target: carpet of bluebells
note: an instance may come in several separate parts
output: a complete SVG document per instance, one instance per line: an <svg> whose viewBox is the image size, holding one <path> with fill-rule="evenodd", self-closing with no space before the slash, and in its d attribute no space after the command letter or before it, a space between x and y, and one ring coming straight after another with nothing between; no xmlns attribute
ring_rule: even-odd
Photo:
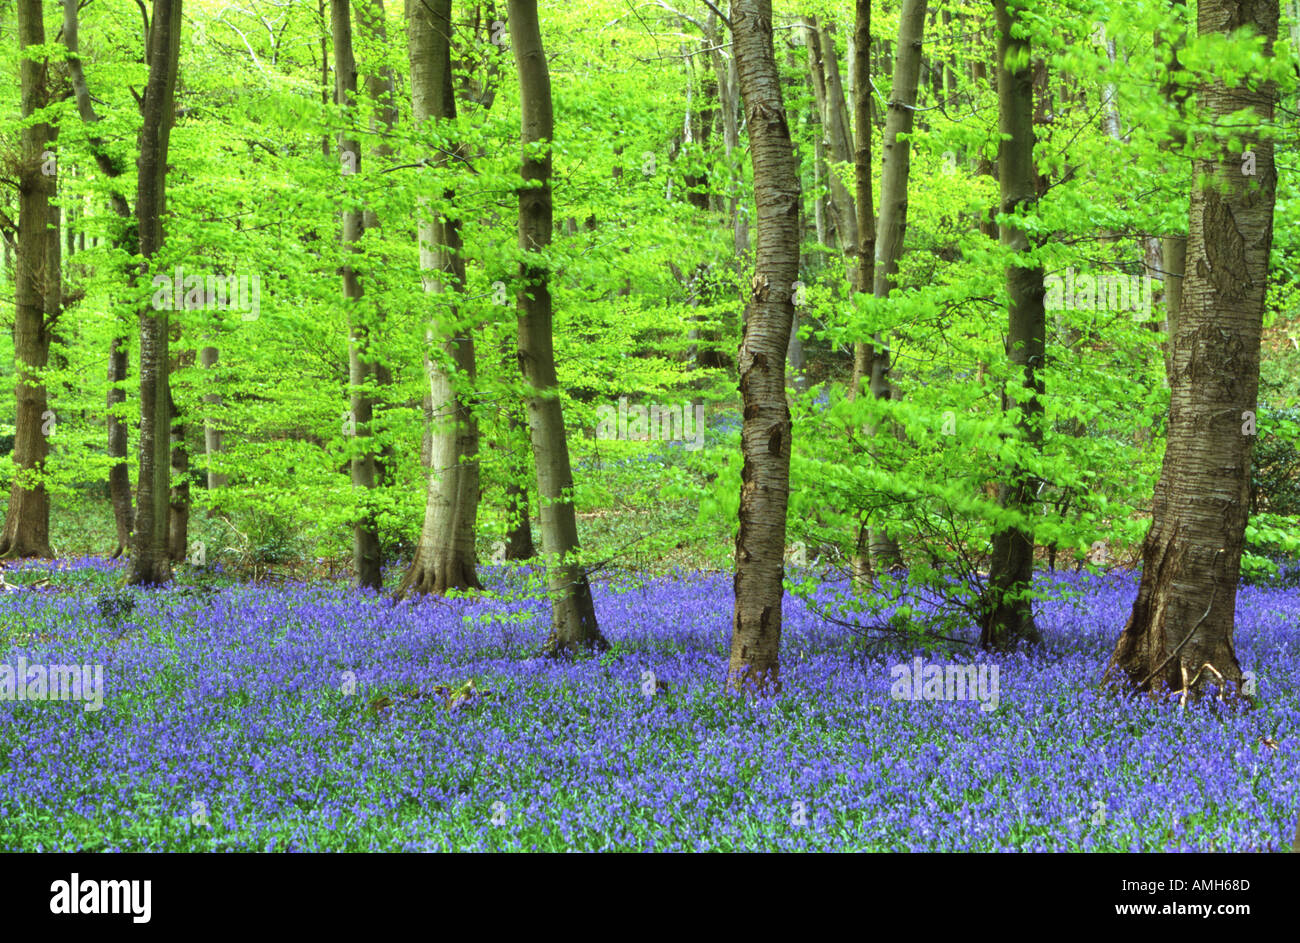
<svg viewBox="0 0 1300 943"><path fill-rule="evenodd" d="M1255 710L1119 699L1097 683L1137 589L1132 575L1062 577L1073 597L1039 604L1046 646L1037 653L997 656L1000 692L995 711L973 702L893 700L889 666L911 661L911 650L880 651L788 596L782 645L783 693L750 702L722 692L732 600L729 574L598 582L594 588L601 627L613 648L600 656L559 663L536 656L547 629L548 607L526 593L538 587L536 573L484 571L496 595L402 604L328 583L178 586L165 590L120 590L121 564L81 560L10 566L9 582L47 582L0 596L0 661L104 665L105 695L101 711L73 702L0 701L0 850L1143 850L1268 851L1288 848L1300 814L1300 589L1241 588L1236 645L1243 668L1254 672L1259 700ZM927 662L992 657L929 652Z"/></svg>

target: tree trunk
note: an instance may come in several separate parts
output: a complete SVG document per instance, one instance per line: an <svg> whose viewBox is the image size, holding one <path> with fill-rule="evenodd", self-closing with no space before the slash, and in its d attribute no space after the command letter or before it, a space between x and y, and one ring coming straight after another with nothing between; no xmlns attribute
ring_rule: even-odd
<svg viewBox="0 0 1300 943"><path fill-rule="evenodd" d="M815 94L817 98L826 143L829 148L831 165L828 169L831 211L840 248L849 260L850 271L859 246L859 229L853 196L842 181L836 167L853 161L851 134L833 31L825 25L819 27L815 19L810 19L807 28L807 40Z"/></svg>
<svg viewBox="0 0 1300 943"><path fill-rule="evenodd" d="M879 218L876 234L872 291L876 298L887 298L894 288L906 232L910 169L910 140L920 75L927 0L904 0L899 16L899 39L884 130ZM899 568L904 563L898 543L878 528L873 528L869 538L873 569L878 573ZM893 392L889 376L891 361L889 344L877 337L870 382L873 397L882 400L892 400ZM876 428L868 428L868 439L873 441L879 433Z"/></svg>
<svg viewBox="0 0 1300 943"><path fill-rule="evenodd" d="M505 490L505 502L507 522L506 542L504 558L511 561L531 560L536 555L529 514L529 485L530 473L528 457L529 435L523 409L520 404L508 403L505 407L507 418L507 429L504 444L498 443L498 447L503 451L506 477ZM521 367L516 356L516 366ZM508 359L508 352L503 350Z"/></svg>
<svg viewBox="0 0 1300 943"><path fill-rule="evenodd" d="M171 446L170 452L171 484L169 491L168 539L170 559L174 562L181 562L186 559L188 548L188 526L190 506L190 469L189 454L185 439L185 426L168 383L169 414L173 417L170 430ZM172 368L169 373L187 366L187 351L180 351L172 360ZM175 330L172 341L179 341L179 330Z"/></svg>
<svg viewBox="0 0 1300 943"><path fill-rule="evenodd" d="M172 578L169 554L170 393L168 373L169 319L165 304L155 311L147 304L140 312L140 365L141 423L136 526L129 584L164 584ZM148 43L149 74L142 107L143 123L140 134L136 215L139 228L140 275L148 278L149 264L163 244L162 219L166 209L166 177L169 140L174 117L174 90L177 77L182 0L154 0Z"/></svg>
<svg viewBox="0 0 1300 943"><path fill-rule="evenodd" d="M1164 327L1167 337L1164 351L1167 383L1172 389L1175 339L1177 332L1178 313L1181 308L1188 238L1180 233L1165 234L1161 241L1161 258L1163 293L1166 315ZM1182 26L1186 0L1172 0L1171 6L1178 15L1179 21L1172 36L1157 35L1156 46L1168 46L1171 58L1161 90L1165 100L1177 110L1177 121L1182 122L1185 103L1190 90L1175 81L1174 75L1181 67L1179 52L1185 44L1185 35ZM1180 160L1187 140L1179 123L1167 145L1175 160ZM1293 44L1297 37L1296 31L1300 28L1294 21L1291 28ZM1300 13L1300 5L1293 4L1293 9Z"/></svg>
<svg viewBox="0 0 1300 943"><path fill-rule="evenodd" d="M1273 141L1259 129L1272 124L1276 84L1252 80L1230 88L1217 81L1199 89L1198 102L1210 128L1239 111L1253 110L1257 121L1232 128L1235 142L1220 140L1219 160L1195 159L1191 193L1185 285L1178 317L1167 446L1153 506L1153 522L1143 547L1143 570L1137 598L1107 669L1106 679L1155 694L1170 689L1199 694L1211 680L1239 695L1242 675L1233 644L1235 604L1246 521L1257 404L1260 345L1276 187ZM1242 6L1229 0L1202 0L1198 8L1198 34L1206 36L1252 27L1266 38L1268 56L1277 36L1279 13L1277 0ZM1254 175L1244 172L1242 150L1255 154Z"/></svg>
<svg viewBox="0 0 1300 943"><path fill-rule="evenodd" d="M14 279L15 307L13 334L17 380L15 388L16 411L13 453L15 473L0 539L0 557L53 557L49 542L49 496L43 480L51 430L45 383L39 374L48 363L50 335L61 308L58 208L50 202L56 191L56 176L42 172L47 165L44 155L54 138L54 129L46 121L29 125L21 131L21 163L19 167L19 215ZM43 55L39 58L22 58L20 67L21 113L27 119L48 104L47 65ZM18 0L17 9L20 49L45 43L41 0Z"/></svg>
<svg viewBox="0 0 1300 943"><path fill-rule="evenodd" d="M1187 237L1180 234L1169 234L1161 239L1161 262L1163 273L1163 290L1166 317L1164 326L1167 336L1164 351L1167 383L1172 389L1175 340L1182 301L1187 251Z"/></svg>
<svg viewBox="0 0 1300 943"><path fill-rule="evenodd" d="M107 449L109 457L115 460L108 473L109 492L115 520L117 545L110 558L116 559L130 546L133 523L133 513L127 452L128 440L127 428L121 417L121 405L126 402L126 392L122 384L127 380L128 364L127 333L130 329L129 318L123 316L115 326L119 329L110 341L107 403ZM78 0L64 0L63 42L68 51L69 76L79 114L84 124L94 124L100 120L94 109L79 55ZM112 237L113 246L133 254L136 248L132 236L139 233L131 227L131 211L125 197L115 191L110 198L112 207L121 224ZM108 153L101 138L92 135L87 141L97 165L106 177L115 179L124 173L126 167Z"/></svg>
<svg viewBox="0 0 1300 943"><path fill-rule="evenodd" d="M128 349L126 337L118 335L110 339L107 404L107 437L108 455L116 462L109 468L108 479L110 499L113 508L118 546L111 557L115 559L131 545L134 520L128 463L128 428L120 415L121 407L126 401L126 392L122 384L127 380L128 362Z"/></svg>
<svg viewBox="0 0 1300 943"><path fill-rule="evenodd" d="M431 437L426 513L414 559L396 593L398 599L410 593L444 593L451 589L481 589L475 568L475 537L479 488L478 427L467 392L474 389L476 366L472 327L460 325L458 306L439 302L439 298L463 296L465 273L459 220L450 216L438 221L424 200L419 228L420 258L424 288L436 313L428 330L428 342L441 350L424 358L430 384ZM456 114L450 54L452 0L407 0L408 41L414 121L454 121ZM441 154L436 163L445 168L451 158ZM447 190L443 198L454 205L454 191Z"/></svg>
<svg viewBox="0 0 1300 943"><path fill-rule="evenodd" d="M998 487L998 505L1021 514L1026 522L994 533L989 581L983 605L980 645L986 649L1011 650L1022 642L1040 642L1030 600L1025 595L1032 585L1034 538L1028 517L1040 483L1020 466L1008 468ZM1034 161L1033 98L1033 69L1028 40L1011 35L1018 26L1019 13L1009 0L994 0L998 29L997 78L1001 140L998 161L1002 213L1009 214L1035 206L1037 187ZM1010 304L1007 341L1007 359L1022 381L1022 395L1014 398L1005 390L1001 401L1004 413L1019 409L1017 428L1022 440L1034 450L1040 450L1043 383L1041 376L1045 351L1045 310L1042 266L1022 267L1007 262L1006 287ZM1000 242L1010 251L1023 254L1031 249L1027 234L1012 221L1000 226ZM1013 72L1007 69L1008 56L1019 67Z"/></svg>
<svg viewBox="0 0 1300 943"><path fill-rule="evenodd" d="M378 140L371 150L377 166L382 167L393 152L389 140L397 120L395 82L392 69L385 65L369 68L365 80L366 93L371 105L369 124L371 132L378 135ZM366 0L356 3L355 10L363 42L368 49L385 49L388 44L385 15L382 0ZM376 414L381 415L384 399L383 389L392 385L391 368L376 355L371 355L368 367L369 376L378 389L371 399L371 409L374 422L367 430L371 437L379 438ZM396 457L391 445L385 442L373 449L375 488L381 488L392 484ZM380 297L377 293L370 307L371 319L367 332L367 347L372 349L379 343L386 318ZM378 230L381 224L377 212L368 205L363 211L363 232ZM383 267L389 263L386 255L377 260Z"/></svg>
<svg viewBox="0 0 1300 943"><path fill-rule="evenodd" d="M358 587L378 590L382 586L381 555L376 517L370 492L375 488L378 470L375 454L365 440L370 438L373 415L373 398L367 387L377 374L370 349L371 335L368 316L361 310L362 286L355 268L346 263L342 268L342 296L349 313L349 374L350 396L349 427L361 442L353 442L350 469L353 488L364 490L363 506L353 527L353 560L354 580ZM348 0L331 0L331 26L334 44L337 101L349 120L353 120L357 87L357 72L352 43L352 30ZM345 254L355 253L364 229L363 210L354 208L344 210L342 220L342 238ZM360 172L361 161L360 146L345 127L339 137L340 162L344 175Z"/></svg>
<svg viewBox="0 0 1300 943"><path fill-rule="evenodd" d="M228 475L214 470L214 457L223 453L223 431L211 414L204 419L204 450L207 462L207 486L210 491L225 488L228 483ZM219 359L219 348L212 346L202 347L199 354L201 366L206 370L211 370L217 366ZM206 405L220 409L223 404L223 397L216 392L204 394L203 400Z"/></svg>
<svg viewBox="0 0 1300 943"><path fill-rule="evenodd" d="M552 630L545 647L549 655L569 654L581 648L605 649L609 646L598 628L590 587L585 573L574 558L579 547L575 511L572 501L572 476L553 353L551 300L547 263L536 257L550 246L553 229L551 183L553 120L550 78L539 27L536 0L509 0L509 29L520 83L524 186L519 189L519 247L530 256L520 263L520 289L517 295L519 359L529 387L528 418L539 490L543 550L547 558L547 578L552 611Z"/></svg>
<svg viewBox="0 0 1300 943"><path fill-rule="evenodd" d="M856 0L854 50L852 62L854 99L854 157L856 208L860 240L859 251L853 270L853 291L864 292L874 283L876 233L872 186L872 99L870 73L871 57L871 0ZM888 353L877 334L872 345L858 340L854 342L852 376L848 394L850 400L856 399L865 379L868 383L876 372L873 365L880 356L885 358L884 371L888 368ZM859 528L850 564L853 583L862 586L870 585L873 580L869 553L870 531L864 524Z"/></svg>
<svg viewBox="0 0 1300 943"><path fill-rule="evenodd" d="M721 112L724 147L728 168L728 212L732 230L735 253L741 255L749 251L749 229L742 202L739 197L743 179L736 155L739 149L739 93L734 56L725 61L717 47L721 43L714 43L711 54L718 83L719 107Z"/></svg>
<svg viewBox="0 0 1300 943"><path fill-rule="evenodd" d="M751 281L738 362L743 409L742 442L742 482L736 543L735 602L727 686L734 691L780 691L779 654L782 619L783 577L792 426L785 396L786 349L793 317L793 283L798 275L799 249L798 237L799 182L774 54L771 0L733 0L731 22L738 75L749 132L757 217L755 273Z"/></svg>

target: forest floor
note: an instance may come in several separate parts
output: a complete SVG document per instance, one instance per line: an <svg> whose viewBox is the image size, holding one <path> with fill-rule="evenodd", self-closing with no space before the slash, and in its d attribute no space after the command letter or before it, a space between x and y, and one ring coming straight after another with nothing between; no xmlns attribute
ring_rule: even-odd
<svg viewBox="0 0 1300 943"><path fill-rule="evenodd" d="M177 586L157 591L119 590L124 564L88 559L10 564L5 577L15 590L0 596L0 665L102 665L102 708L85 701L0 700L0 850L1144 850L1269 851L1289 848L1300 814L1299 593L1245 585L1238 595L1237 655L1257 683L1257 707L1122 700L1098 687L1101 674L1137 588L1130 574L1060 576L1066 597L1038 604L1046 645L1031 655L984 656L902 640L883 647L818 617L801 598L787 597L782 644L783 693L747 703L724 694L732 590L726 574L596 581L597 616L612 649L601 656L556 663L536 656L548 626L535 571L484 567L488 595L400 604L329 581L248 584L182 571ZM920 659L928 665L976 664L984 669L979 700L898 700L895 675ZM831 586L817 600L833 608Z"/></svg>

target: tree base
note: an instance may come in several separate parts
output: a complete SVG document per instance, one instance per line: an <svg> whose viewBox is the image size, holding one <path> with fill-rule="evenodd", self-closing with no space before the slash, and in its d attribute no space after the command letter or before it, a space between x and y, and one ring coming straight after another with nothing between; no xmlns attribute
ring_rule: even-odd
<svg viewBox="0 0 1300 943"><path fill-rule="evenodd" d="M481 591L483 587L478 578L473 560L453 556L425 563L419 550L393 595L394 602L417 595L432 595L441 596L452 590Z"/></svg>
<svg viewBox="0 0 1300 943"><path fill-rule="evenodd" d="M48 542L40 543L28 543L18 540L12 540L7 536L0 538L0 559L40 558L45 559L52 559L55 555Z"/></svg>
<svg viewBox="0 0 1300 943"><path fill-rule="evenodd" d="M602 634L597 631L594 635L577 640L561 641L553 632L548 638L542 649L542 654L546 657L560 659L571 659L580 654L603 653L609 650L611 646Z"/></svg>
<svg viewBox="0 0 1300 943"><path fill-rule="evenodd" d="M173 576L170 561L165 556L155 559L146 559L136 558L132 560L130 573L126 581L126 585L151 586L162 586L171 582Z"/></svg>

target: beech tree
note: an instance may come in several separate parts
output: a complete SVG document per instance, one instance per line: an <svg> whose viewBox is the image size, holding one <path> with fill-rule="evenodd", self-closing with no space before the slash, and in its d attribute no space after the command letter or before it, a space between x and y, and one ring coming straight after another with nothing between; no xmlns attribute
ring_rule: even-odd
<svg viewBox="0 0 1300 943"><path fill-rule="evenodd" d="M861 284L861 292L871 291L875 298L886 299L894 289L906 231L910 166L910 136L912 132L920 77L927 0L904 0L899 15L898 54L895 59L883 137L879 216L874 232L872 284ZM892 399L890 339L877 336L871 365L870 390L876 400ZM903 562L899 544L879 528L872 528L870 540L871 563L876 572L899 568ZM880 434L876 427L868 428L868 442Z"/></svg>
<svg viewBox="0 0 1300 943"><path fill-rule="evenodd" d="M169 544L170 409L169 356L169 313L165 305L153 310L151 294L140 310L140 385L141 413L137 507L129 583L138 584L163 584L171 579ZM143 123L140 131L136 214L139 232L140 278L148 278L150 262L163 245L168 151L175 113L174 94L178 69L182 0L155 0L148 35L148 78L142 105Z"/></svg>
<svg viewBox="0 0 1300 943"><path fill-rule="evenodd" d="M529 387L527 414L539 492L542 540L553 623L545 648L550 655L571 653L581 648L603 649L609 647L598 627L588 578L576 558L579 545L573 497L573 480L555 366L552 332L552 306L545 252L552 240L553 214L551 187L553 117L550 78L539 26L536 0L509 0L509 30L519 78L523 151L522 184L519 190L519 249L528 255L519 265L520 286L517 294L519 363Z"/></svg>
<svg viewBox="0 0 1300 943"><path fill-rule="evenodd" d="M342 295L349 314L349 368L350 408L344 423L347 433L358 440L351 444L350 472L353 487L363 490L362 506L353 527L353 568L356 585L378 590L382 584L380 547L377 521L367 493L375 488L378 473L376 457L369 443L374 403L372 388L378 376L370 345L372 341L369 319L361 309L363 290L356 267L346 260L342 268ZM354 120L357 89L357 68L353 50L351 18L348 0L331 0L331 29L333 38L336 80L336 99L348 122ZM345 254L355 254L364 231L364 210L356 204L342 210L342 239ZM354 175L361 170L360 143L346 127L339 134L340 166L345 177Z"/></svg>
<svg viewBox="0 0 1300 943"><path fill-rule="evenodd" d="M473 330L459 324L456 297L463 294L465 270L459 219L455 215L455 191L449 188L442 193L442 208L436 213L427 199L421 204L425 217L418 222L423 286L438 316L431 318L426 340L433 350L424 358L430 386L431 438L426 512L414 559L397 593L443 593L450 589L481 588L475 569L475 530L479 497L478 426L469 395L477 375ZM443 126L456 118L451 61L451 0L407 0L408 42L414 120ZM446 169L458 152L439 153L434 165Z"/></svg>
<svg viewBox="0 0 1300 943"><path fill-rule="evenodd" d="M739 84L749 134L756 206L755 271L750 283L738 361L742 407L742 482L735 556L735 602L727 684L734 691L780 690L779 651L781 633L786 515L788 505L791 423L785 395L787 346L794 313L793 294L799 263L799 179L773 48L772 6L770 0L737 0L731 5L730 20Z"/></svg>
<svg viewBox="0 0 1300 943"><path fill-rule="evenodd" d="M856 0L854 43L852 62L854 109L854 166L855 198L860 244L860 250L854 265L854 291L865 292L874 283L876 227L873 203L872 163L871 18L871 0ZM852 373L847 395L850 400L855 399L866 383L874 383L873 390L884 390L889 355L878 334L870 344L861 340L854 340ZM871 571L869 551L871 533L864 520L859 525L850 565L854 582L864 583L870 579Z"/></svg>
<svg viewBox="0 0 1300 943"><path fill-rule="evenodd" d="M1195 91L1198 109L1211 131L1216 153L1195 157L1183 293L1176 323L1167 444L1153 505L1153 521L1142 548L1142 575L1135 603L1107 668L1107 679L1155 694L1171 689L1198 696L1210 682L1240 694L1243 676L1234 648L1234 614L1249 501L1252 456L1256 440L1261 336L1277 181L1272 138L1259 131L1272 125L1277 85L1242 76L1230 85L1220 81L1203 84ZM1197 17L1199 35L1230 34L1245 27L1265 38L1267 55L1278 35L1278 0L1241 5L1229 0L1200 0ZM1226 118L1248 112L1258 120L1247 124Z"/></svg>
<svg viewBox="0 0 1300 943"><path fill-rule="evenodd" d="M35 121L22 129L19 199L14 277L14 349L17 378L14 453L15 473L0 539L0 557L54 556L49 543L50 500L43 478L52 427L42 370L47 366L52 331L61 309L59 211L51 202L56 190L56 161L50 148L56 132L50 121ZM27 54L27 49L45 44L42 0L19 0L17 7L19 42L22 53L20 72L22 117L29 120L49 104L48 61L40 50Z"/></svg>
<svg viewBox="0 0 1300 943"><path fill-rule="evenodd" d="M118 319L119 330L111 337L108 365L109 387L106 400L107 452L114 461L108 472L108 487L115 521L117 545L110 557L115 559L128 550L133 526L133 508L127 459L128 431L119 414L127 399L123 384L127 377L128 363L127 334L130 328L129 317ZM79 50L79 0L63 0L63 41L68 53L69 75L77 111L83 123L93 125L101 120L94 107ZM114 217L111 241L116 248L132 251L139 232L133 224L131 207L125 196L113 189L109 198ZM125 164L110 153L103 139L93 134L87 142L98 169L108 179L115 180L125 173Z"/></svg>
<svg viewBox="0 0 1300 943"><path fill-rule="evenodd" d="M1040 641L1028 593L1032 584L1034 537L1027 516L1040 482L1026 469L1017 465L1006 469L998 487L998 506L1018 512L1024 524L1002 528L994 534L980 640L982 648L1011 649L1023 641ZM1022 35L1020 0L994 0L998 34L997 69L1000 141L998 171L1002 214L1010 216L1032 209L1036 200L1033 117L1033 71L1029 40ZM1008 386L1019 385L1018 392L1004 391L1001 404L1005 413L1016 412L1018 436L1032 449L1040 446L1046 323L1042 266L1024 266L1014 255L1030 251L1029 234L1011 218L999 224L1000 242L1009 253L1005 283L1009 302L1006 355L1015 375Z"/></svg>

